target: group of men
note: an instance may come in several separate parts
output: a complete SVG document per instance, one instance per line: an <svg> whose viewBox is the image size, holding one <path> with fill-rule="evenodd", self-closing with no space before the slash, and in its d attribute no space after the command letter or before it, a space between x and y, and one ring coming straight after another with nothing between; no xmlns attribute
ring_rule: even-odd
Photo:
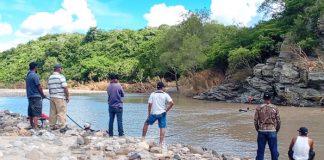
<svg viewBox="0 0 324 160"><path fill-rule="evenodd" d="M271 153L271 160L279 160L279 155L277 141L277 134L280 130L281 124L280 116L278 108L275 105L271 104L271 97L272 97L270 93L264 93L263 98L265 104L259 105L256 109L254 119L254 124L255 128L258 133L257 138L257 147L258 145L256 160L264 160L264 153L266 144L267 142ZM314 141L308 137L308 129L305 127L301 127L298 129L299 135L293 138L289 146L288 156L290 160L313 160L315 156L314 147Z"/></svg>
<svg viewBox="0 0 324 160"><path fill-rule="evenodd" d="M272 160L278 160L279 156L277 141L277 134L280 129L281 123L279 111L277 107L271 103L271 94L265 92L263 96L264 103L256 108L254 119L255 128L258 133L257 138L257 147L258 145L256 160L263 160L264 158L265 145L268 143ZM63 67L58 64L54 66L54 71L48 80L48 85L50 97L50 109L49 124L52 129L56 129L65 127L66 121L66 106L69 101L69 94L65 77L62 74ZM166 121L166 116L174 104L172 99L169 94L164 91L165 85L161 82L157 82L157 90L150 94L148 101L148 116L144 124L142 134L142 139L144 140L149 126L158 121L158 126L160 130L159 144L162 145L165 137ZM28 114L30 121L31 128L36 128L38 125L38 117L40 117L42 113L42 99L47 98L43 92L37 73L37 64L33 62L28 65L30 70L27 74L26 79L26 88L29 105L28 106ZM107 88L109 112L109 123L107 132L109 136L113 136L113 126L115 117L117 116L118 136L124 136L123 123L123 98L125 94L123 88L118 82L118 76L115 74L109 74L110 83ZM298 131L299 135L293 138L290 144L288 155L290 160L311 160L315 157L314 146L314 141L307 136L309 130L305 127L301 127Z"/></svg>
<svg viewBox="0 0 324 160"><path fill-rule="evenodd" d="M160 129L160 135L159 142L162 146L165 135L166 121L166 115L168 111L172 108L174 104L172 99L169 94L164 91L165 86L163 82L157 82L157 90L150 95L148 102L148 116L145 122L143 127L142 138L144 141L148 128L148 126L154 124L155 121L158 121L158 125ZM124 92L122 86L118 82L118 76L114 74L110 74L109 78L110 80L110 84L107 88L108 99L109 109L109 127L108 131L109 136L113 136L113 125L115 116L117 117L118 133L119 136L123 136L124 134L122 119L123 109L123 102Z"/></svg>
<svg viewBox="0 0 324 160"><path fill-rule="evenodd" d="M39 77L37 74L38 64L32 61L29 65L29 71L26 77L26 90L28 101L28 115L30 122L30 126L34 129L38 128L38 119L42 114L42 99L50 99L50 106L49 125L53 130L65 128L66 122L66 108L69 101L69 92L67 87L67 83L65 78L62 74L63 69L61 65L57 64L53 67L53 73L49 76L48 80L49 98L47 98L43 92Z"/></svg>
<svg viewBox="0 0 324 160"><path fill-rule="evenodd" d="M54 72L50 76L47 81L50 97L47 98L43 92L37 72L37 63L33 62L29 64L29 71L26 77L26 89L28 100L28 116L30 120L31 128L38 128L38 118L41 117L42 111L42 99L48 98L50 101L50 108L49 125L53 130L65 128L66 120L67 103L69 102L69 94L65 77L62 74L63 69L61 65L58 64L54 66ZM170 96L164 90L165 85L161 82L157 82L157 90L150 95L148 102L148 117L143 126L143 139L145 139L149 124L151 125L156 121L158 121L158 125L160 129L160 144L162 144L165 136L166 120L166 113L173 107L173 102ZM123 123L123 102L124 92L122 86L118 82L118 76L115 74L109 74L110 83L107 88L109 111L109 123L107 132L109 136L113 136L113 126L115 117L117 118L118 132L118 136L124 136Z"/></svg>

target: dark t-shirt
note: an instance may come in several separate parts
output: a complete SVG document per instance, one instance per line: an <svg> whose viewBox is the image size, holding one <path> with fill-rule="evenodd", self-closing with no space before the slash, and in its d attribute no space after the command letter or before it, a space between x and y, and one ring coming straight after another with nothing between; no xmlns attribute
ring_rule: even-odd
<svg viewBox="0 0 324 160"><path fill-rule="evenodd" d="M27 74L26 79L26 89L27 97L30 98L37 97L41 97L41 94L39 92L38 87L40 84L38 75L33 71L29 71Z"/></svg>
<svg viewBox="0 0 324 160"><path fill-rule="evenodd" d="M118 83L109 83L111 84L107 87L108 101L109 107L113 107L115 108L119 107L119 108L123 107L122 97L124 97L124 92L121 85Z"/></svg>

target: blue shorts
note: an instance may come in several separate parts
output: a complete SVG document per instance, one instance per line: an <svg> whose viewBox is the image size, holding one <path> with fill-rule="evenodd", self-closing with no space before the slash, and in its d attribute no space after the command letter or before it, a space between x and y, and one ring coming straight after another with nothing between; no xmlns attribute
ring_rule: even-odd
<svg viewBox="0 0 324 160"><path fill-rule="evenodd" d="M159 114L150 114L150 115L146 121L146 123L150 125L154 124L155 121L158 120L158 124L159 128L166 128L166 112Z"/></svg>
<svg viewBox="0 0 324 160"><path fill-rule="evenodd" d="M38 97L31 97L33 98L28 98L28 116L31 117L40 117L42 112L42 98Z"/></svg>

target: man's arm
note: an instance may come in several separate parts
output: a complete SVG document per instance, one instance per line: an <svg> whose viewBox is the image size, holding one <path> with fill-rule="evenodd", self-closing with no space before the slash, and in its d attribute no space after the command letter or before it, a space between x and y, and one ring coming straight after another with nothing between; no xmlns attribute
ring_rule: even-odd
<svg viewBox="0 0 324 160"><path fill-rule="evenodd" d="M166 112L167 112L172 108L174 104L173 101L169 101L168 104L168 108L167 106Z"/></svg>
<svg viewBox="0 0 324 160"><path fill-rule="evenodd" d="M293 150L292 149L295 143L296 139L296 137L294 137L291 141L290 145L289 146L289 150Z"/></svg>
<svg viewBox="0 0 324 160"><path fill-rule="evenodd" d="M43 99L46 98L45 93L44 95L43 90L41 86L42 85L38 85L38 90L41 95Z"/></svg>
<svg viewBox="0 0 324 160"><path fill-rule="evenodd" d="M254 125L257 132L259 129L258 120L259 118L258 109L257 107L255 112L254 119Z"/></svg>
<svg viewBox="0 0 324 160"><path fill-rule="evenodd" d="M310 150L314 150L314 141L313 140L309 138Z"/></svg>
<svg viewBox="0 0 324 160"><path fill-rule="evenodd" d="M152 106L152 103L148 103L148 117L150 115Z"/></svg>
<svg viewBox="0 0 324 160"><path fill-rule="evenodd" d="M281 125L280 115L279 112L278 108L276 108L276 117L277 123L276 132L279 132Z"/></svg>
<svg viewBox="0 0 324 160"><path fill-rule="evenodd" d="M69 102L69 92L67 87L64 87L65 98L67 103Z"/></svg>

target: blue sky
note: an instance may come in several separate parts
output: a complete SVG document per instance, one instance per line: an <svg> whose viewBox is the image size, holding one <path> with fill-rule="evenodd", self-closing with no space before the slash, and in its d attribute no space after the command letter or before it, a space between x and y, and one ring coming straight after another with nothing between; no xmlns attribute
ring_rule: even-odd
<svg viewBox="0 0 324 160"><path fill-rule="evenodd" d="M244 26L250 26L258 22L260 16L256 11L258 6L263 0L0 0L0 52L15 46L20 43L25 43L29 40L37 38L44 35L53 33L78 32L85 33L89 27L96 26L102 29L108 30L115 29L138 29L146 27L155 27L164 24L173 25L179 23L184 19L180 16L189 11L194 11L205 8L211 11L211 18L226 25L237 24Z"/></svg>

